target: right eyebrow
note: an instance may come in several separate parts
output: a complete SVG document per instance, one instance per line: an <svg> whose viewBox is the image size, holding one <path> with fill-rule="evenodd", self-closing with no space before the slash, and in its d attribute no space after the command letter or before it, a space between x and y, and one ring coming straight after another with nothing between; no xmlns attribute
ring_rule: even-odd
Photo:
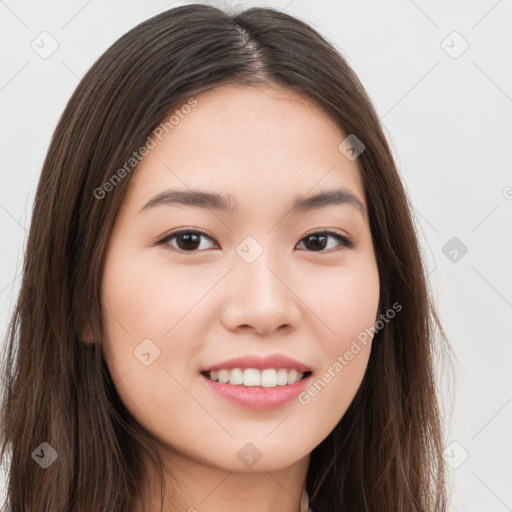
<svg viewBox="0 0 512 512"><path fill-rule="evenodd" d="M232 196L224 196L214 193L206 192L195 190L170 189L164 191L150 199L139 211L139 213L147 209L163 205L172 205L177 204L224 211L234 215L237 212L238 204Z"/></svg>

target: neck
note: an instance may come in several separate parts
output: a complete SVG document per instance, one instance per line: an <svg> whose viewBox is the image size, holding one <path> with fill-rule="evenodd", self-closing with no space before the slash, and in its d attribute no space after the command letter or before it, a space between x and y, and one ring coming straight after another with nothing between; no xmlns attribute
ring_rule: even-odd
<svg viewBox="0 0 512 512"><path fill-rule="evenodd" d="M175 452L164 460L163 474L165 483L165 489L162 512L219 512L227 510L242 510L246 512L301 512L301 500L304 489L310 454L288 467L275 470L266 470L243 472L231 471L210 465L205 462L194 460ZM162 495L160 487L160 475L150 464L145 464L146 469L143 481L142 504L137 497L131 512L160 512Z"/></svg>

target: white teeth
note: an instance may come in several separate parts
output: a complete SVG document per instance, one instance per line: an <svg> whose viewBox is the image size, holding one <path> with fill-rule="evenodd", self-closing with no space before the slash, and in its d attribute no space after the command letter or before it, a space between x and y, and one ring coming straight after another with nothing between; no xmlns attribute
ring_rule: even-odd
<svg viewBox="0 0 512 512"><path fill-rule="evenodd" d="M297 381L296 380L298 374L297 370L293 369L289 371L288 376L288 384L292 384Z"/></svg>
<svg viewBox="0 0 512 512"><path fill-rule="evenodd" d="M261 373L261 386L264 387L276 387L277 385L277 374L276 370L272 369L264 369Z"/></svg>
<svg viewBox="0 0 512 512"><path fill-rule="evenodd" d="M261 374L259 370L251 368L248 368L244 370L243 375L243 384L246 386L260 386L261 378Z"/></svg>
<svg viewBox="0 0 512 512"><path fill-rule="evenodd" d="M242 369L240 368L224 369L210 371L210 379L222 383L228 383L232 385L243 385L249 387L274 387L292 384L301 380L304 374L303 372L299 372L295 369L288 370L284 368L277 369L265 369L261 371L257 369L251 368Z"/></svg>
<svg viewBox="0 0 512 512"><path fill-rule="evenodd" d="M240 385L244 383L244 373L241 369L237 368L231 370L229 380L230 384L236 385Z"/></svg>
<svg viewBox="0 0 512 512"><path fill-rule="evenodd" d="M229 381L230 376L230 372L229 370L221 369L223 370L219 370L219 374L218 379L219 377L219 382L224 383L230 382Z"/></svg>
<svg viewBox="0 0 512 512"><path fill-rule="evenodd" d="M280 385L284 385L288 384L288 371L285 369L279 369L277 372L277 384Z"/></svg>

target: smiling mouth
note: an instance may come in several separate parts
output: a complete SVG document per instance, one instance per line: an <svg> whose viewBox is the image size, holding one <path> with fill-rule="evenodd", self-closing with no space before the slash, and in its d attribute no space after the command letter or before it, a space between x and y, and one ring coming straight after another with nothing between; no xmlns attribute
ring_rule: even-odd
<svg viewBox="0 0 512 512"><path fill-rule="evenodd" d="M224 384L228 384L245 387L259 387L268 388L291 385L310 376L312 371L300 372L295 369L280 368L276 369L271 368L260 370L253 368L234 368L232 369L224 369L208 371L202 371L201 374L212 381Z"/></svg>

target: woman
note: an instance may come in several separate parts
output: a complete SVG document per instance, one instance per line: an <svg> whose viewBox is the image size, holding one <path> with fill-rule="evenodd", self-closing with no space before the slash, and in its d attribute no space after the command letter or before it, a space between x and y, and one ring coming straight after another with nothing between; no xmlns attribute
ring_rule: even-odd
<svg viewBox="0 0 512 512"><path fill-rule="evenodd" d="M9 453L8 506L11 512L26 511L271 511L442 511L447 509L441 426L434 375L434 327L441 328L431 300L408 201L376 113L359 80L339 53L306 23L274 9L254 8L231 14L210 6L196 4L170 9L135 27L108 49L83 78L66 107L53 136L37 190L20 295L12 321L5 359L2 416L2 459Z"/></svg>

